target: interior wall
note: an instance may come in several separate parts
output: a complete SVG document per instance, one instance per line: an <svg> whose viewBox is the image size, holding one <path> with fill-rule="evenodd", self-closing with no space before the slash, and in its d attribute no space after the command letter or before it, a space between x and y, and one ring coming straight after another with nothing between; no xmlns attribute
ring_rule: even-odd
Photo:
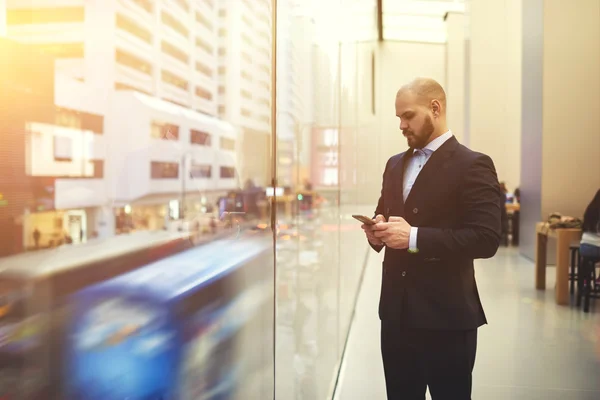
<svg viewBox="0 0 600 400"><path fill-rule="evenodd" d="M505 181L510 190L520 186L521 88L521 53L522 39L521 34L522 0L483 0L470 2L470 48L469 123L470 127L469 138L471 148L489 155L494 160L500 181Z"/></svg>
<svg viewBox="0 0 600 400"><path fill-rule="evenodd" d="M446 76L447 116L448 124L459 141L464 144L468 145L465 141L465 44L465 16L461 13L453 13L447 13L446 22L447 33L446 54Z"/></svg>
<svg viewBox="0 0 600 400"><path fill-rule="evenodd" d="M585 209L600 186L600 2L596 0L581 0L570 3L567 8L561 0L544 0L543 87L543 144L542 217L555 210L565 215L582 216Z"/></svg>
<svg viewBox="0 0 600 400"><path fill-rule="evenodd" d="M374 178L379 182L378 188L381 189L381 178L386 162L390 157L407 149L406 139L402 136L399 126L399 120L396 116L395 109L395 99L398 89L404 84L416 77L427 77L435 79L445 88L446 84L446 44L406 42L384 42L379 45L379 64L378 69L380 82L378 86L379 91L376 108L379 120L380 132L377 139L379 143L379 152L377 158L377 173Z"/></svg>

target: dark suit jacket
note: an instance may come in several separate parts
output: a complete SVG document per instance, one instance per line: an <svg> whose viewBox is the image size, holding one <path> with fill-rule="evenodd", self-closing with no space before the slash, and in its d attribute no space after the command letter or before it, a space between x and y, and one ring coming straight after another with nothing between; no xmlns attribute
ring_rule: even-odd
<svg viewBox="0 0 600 400"><path fill-rule="evenodd" d="M380 319L401 321L404 326L425 329L463 330L476 328L487 323L476 285L473 263L474 259L492 257L498 249L501 235L501 209L504 205L493 161L486 155L469 150L452 137L436 150L420 172L405 203L403 199L403 176L407 161L413 155L413 149L389 158L385 169L381 194L375 213L384 215L387 219L391 216L402 216L411 226L418 227L417 244L419 252L414 255L406 250L386 249L383 265L383 274L379 312ZM383 246L371 246L379 253Z"/></svg>

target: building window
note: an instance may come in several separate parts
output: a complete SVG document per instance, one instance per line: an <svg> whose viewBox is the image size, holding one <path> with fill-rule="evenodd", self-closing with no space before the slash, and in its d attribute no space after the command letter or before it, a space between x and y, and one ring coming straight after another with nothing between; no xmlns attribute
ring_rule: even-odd
<svg viewBox="0 0 600 400"><path fill-rule="evenodd" d="M219 86L218 89L218 93L221 94L225 94L225 87L223 86Z"/></svg>
<svg viewBox="0 0 600 400"><path fill-rule="evenodd" d="M251 111L245 108L241 108L241 115L245 117L251 117L252 115Z"/></svg>
<svg viewBox="0 0 600 400"><path fill-rule="evenodd" d="M201 164L192 164L190 167L190 177L195 178L211 178L212 176L212 167L211 165Z"/></svg>
<svg viewBox="0 0 600 400"><path fill-rule="evenodd" d="M242 41L246 43L249 47L252 47L253 43L252 39L247 34L243 33L241 35Z"/></svg>
<svg viewBox="0 0 600 400"><path fill-rule="evenodd" d="M55 114L55 124L58 126L72 128L82 130L82 122L79 113L73 110L68 109L57 106Z"/></svg>
<svg viewBox="0 0 600 400"><path fill-rule="evenodd" d="M116 27L129 33L150 44L152 43L152 34L147 30L143 28L130 19L118 13L116 16Z"/></svg>
<svg viewBox="0 0 600 400"><path fill-rule="evenodd" d="M235 149L235 140L230 138L222 137L220 139L220 147L221 149L234 151Z"/></svg>
<svg viewBox="0 0 600 400"><path fill-rule="evenodd" d="M161 41L161 49L164 53L169 55L177 59L182 62L187 64L189 59L188 55L173 45L165 41Z"/></svg>
<svg viewBox="0 0 600 400"><path fill-rule="evenodd" d="M242 50L242 57L247 63L251 64L253 63L253 59L251 55L246 52L243 52Z"/></svg>
<svg viewBox="0 0 600 400"><path fill-rule="evenodd" d="M220 177L225 179L234 178L235 176L235 168L233 167L222 167L224 166L220 167Z"/></svg>
<svg viewBox="0 0 600 400"><path fill-rule="evenodd" d="M225 56L227 53L226 49L222 47L220 49L219 47L218 54L220 56Z"/></svg>
<svg viewBox="0 0 600 400"><path fill-rule="evenodd" d="M54 136L53 145L54 161L59 162L72 162L72 146L73 146L71 138L66 136Z"/></svg>
<svg viewBox="0 0 600 400"><path fill-rule="evenodd" d="M84 43L54 43L52 44L45 44L37 45L35 46L43 52L51 55L56 58L64 59L75 58L84 58Z"/></svg>
<svg viewBox="0 0 600 400"><path fill-rule="evenodd" d="M252 100L253 97L251 92L247 90L243 89L241 89L241 93L242 97L243 97L249 100Z"/></svg>
<svg viewBox="0 0 600 400"><path fill-rule="evenodd" d="M192 144L195 144L210 147L211 145L211 136L209 133L193 129L191 129L190 132L190 140Z"/></svg>
<svg viewBox="0 0 600 400"><path fill-rule="evenodd" d="M179 126L173 124L163 123L164 122L153 121L151 125L151 137L156 139L173 140L179 140Z"/></svg>
<svg viewBox="0 0 600 400"><path fill-rule="evenodd" d="M99 115L83 112L76 111L61 107L56 107L55 116L55 125L74 129L91 131L97 134L103 134L103 117Z"/></svg>
<svg viewBox="0 0 600 400"><path fill-rule="evenodd" d="M227 74L226 73L227 70L225 66L220 66L218 69L218 73L221 75Z"/></svg>
<svg viewBox="0 0 600 400"><path fill-rule="evenodd" d="M322 185L327 186L333 186L338 185L338 169L336 168L324 168L322 171L321 181Z"/></svg>
<svg viewBox="0 0 600 400"><path fill-rule="evenodd" d="M218 113L222 115L225 114L226 110L226 107L223 105L219 105L218 108Z"/></svg>
<svg viewBox="0 0 600 400"><path fill-rule="evenodd" d="M164 25L165 25L171 28L187 39L189 32L187 28L179 21L175 18L169 14L163 11L161 14L161 19Z"/></svg>
<svg viewBox="0 0 600 400"><path fill-rule="evenodd" d="M218 36L221 37L226 37L227 35L227 30L224 28L220 28L218 32Z"/></svg>
<svg viewBox="0 0 600 400"><path fill-rule="evenodd" d="M202 15L200 12L196 11L195 15L196 21L200 24L204 26L209 30L212 31L214 28L214 26L210 19Z"/></svg>
<svg viewBox="0 0 600 400"><path fill-rule="evenodd" d="M253 21L246 15L242 15L242 19L248 26L248 27L252 28L253 26Z"/></svg>
<svg viewBox="0 0 600 400"><path fill-rule="evenodd" d="M243 0L243 3L247 6L249 10L253 10L253 2L252 2L249 0Z"/></svg>
<svg viewBox="0 0 600 400"><path fill-rule="evenodd" d="M44 24L61 23L80 23L84 22L85 16L85 11L84 7L57 7L53 8L35 8L13 9L8 9L6 12L6 25Z"/></svg>
<svg viewBox="0 0 600 400"><path fill-rule="evenodd" d="M115 58L117 63L127 67L131 68L148 75L152 76L152 65L148 62L118 48L115 53Z"/></svg>
<svg viewBox="0 0 600 400"><path fill-rule="evenodd" d="M269 83L265 81L261 80L260 82L259 80L259 85L264 88L270 91L271 89L271 87Z"/></svg>
<svg viewBox="0 0 600 400"><path fill-rule="evenodd" d="M143 9L149 13L152 13L153 11L153 1L151 0L129 0L132 2L136 4Z"/></svg>
<svg viewBox="0 0 600 400"><path fill-rule="evenodd" d="M173 85L183 90L187 90L189 85L189 83L185 80L170 72L165 70L161 70L162 76L162 81L169 84Z"/></svg>
<svg viewBox="0 0 600 400"><path fill-rule="evenodd" d="M196 38L196 46L203 49L207 52L212 55L214 51L214 49L212 46L201 39L197 37Z"/></svg>
<svg viewBox="0 0 600 400"><path fill-rule="evenodd" d="M212 93L205 89L201 87L196 87L195 92L196 96L197 96L206 100L212 101L213 97Z"/></svg>
<svg viewBox="0 0 600 400"><path fill-rule="evenodd" d="M226 17L227 15L226 9L220 9L219 12L219 17Z"/></svg>
<svg viewBox="0 0 600 400"><path fill-rule="evenodd" d="M259 119L259 120L263 122L270 123L270 117L265 115L261 115Z"/></svg>
<svg viewBox="0 0 600 400"><path fill-rule="evenodd" d="M243 78L251 82L253 81L252 77L247 71L243 70L241 73L242 78Z"/></svg>
<svg viewBox="0 0 600 400"><path fill-rule="evenodd" d="M175 0L176 2L184 11L189 12L190 9L189 4L187 0Z"/></svg>
<svg viewBox="0 0 600 400"><path fill-rule="evenodd" d="M214 72L213 69L200 62L196 62L196 70L201 73L211 78L212 78L213 72Z"/></svg>
<svg viewBox="0 0 600 400"><path fill-rule="evenodd" d="M179 174L179 164L171 162L161 162L151 161L151 179L174 179L178 178Z"/></svg>

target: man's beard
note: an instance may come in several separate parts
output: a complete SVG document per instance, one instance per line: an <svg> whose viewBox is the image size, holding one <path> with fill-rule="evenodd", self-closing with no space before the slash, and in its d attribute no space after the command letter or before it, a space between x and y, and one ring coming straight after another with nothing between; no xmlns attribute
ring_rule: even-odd
<svg viewBox="0 0 600 400"><path fill-rule="evenodd" d="M409 146L416 149L420 149L424 148L427 144L435 129L435 128L429 115L428 114L425 118L424 124L421 131L418 135L410 131L402 131L406 138ZM412 138L412 146L411 144L411 140Z"/></svg>

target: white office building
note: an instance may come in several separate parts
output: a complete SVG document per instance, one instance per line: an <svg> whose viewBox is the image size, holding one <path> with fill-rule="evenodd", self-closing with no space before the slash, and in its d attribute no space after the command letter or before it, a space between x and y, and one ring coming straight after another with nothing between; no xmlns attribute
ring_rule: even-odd
<svg viewBox="0 0 600 400"><path fill-rule="evenodd" d="M242 182L251 179L258 185L269 186L271 170L271 92L272 33L271 2L267 0L223 0L218 2L219 27L218 31L219 43L218 57L219 97L219 114L221 118L233 124L240 133L240 140L237 144L237 153L239 157L238 171Z"/></svg>
<svg viewBox="0 0 600 400"><path fill-rule="evenodd" d="M189 216L202 209L211 193L237 187L235 147L238 142L236 129L218 118L217 40L218 36L217 0L6 0L6 25L9 38L41 48L56 56L56 106L103 116L103 134L44 127L43 133L31 137L32 159L54 158L52 169L34 163L34 169L43 174L63 173L68 170L64 160L70 160L77 173L70 171L68 177L87 178L55 183L55 207L95 208L86 214L94 222L90 228L102 235L110 235L115 229L115 208L140 220L140 227L161 228L159 219L178 218L181 199L185 198ZM94 162L102 164L102 177L89 170ZM254 122L253 128L260 132L265 126ZM57 151L61 154L41 154Z"/></svg>

